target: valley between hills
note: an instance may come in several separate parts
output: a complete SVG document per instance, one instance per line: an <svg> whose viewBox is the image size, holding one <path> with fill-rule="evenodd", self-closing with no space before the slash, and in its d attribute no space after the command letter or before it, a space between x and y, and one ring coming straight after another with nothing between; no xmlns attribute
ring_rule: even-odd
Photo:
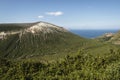
<svg viewBox="0 0 120 80"><path fill-rule="evenodd" d="M40 21L42 22L28 23L22 23L4 24L0 24L0 80L119 80L120 78L120 32L118 32L114 34L110 33L108 34L102 35L94 39L87 39L83 37L77 35L67 30L62 27L49 23Z"/></svg>

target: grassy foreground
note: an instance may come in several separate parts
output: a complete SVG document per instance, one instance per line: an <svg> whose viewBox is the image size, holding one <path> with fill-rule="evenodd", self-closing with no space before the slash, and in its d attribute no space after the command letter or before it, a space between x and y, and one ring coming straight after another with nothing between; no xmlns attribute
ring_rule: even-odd
<svg viewBox="0 0 120 80"><path fill-rule="evenodd" d="M86 53L88 52L81 51L81 50L76 53L76 55L68 55L62 59L61 59L58 61L53 61L52 63L48 62L44 62L30 61L20 61L18 62L14 61L14 62L9 60L3 59L0 60L0 79L3 80L39 80L119 80L120 78L120 51L119 49L117 50L110 49L109 52L103 55L97 55L96 56Z"/></svg>

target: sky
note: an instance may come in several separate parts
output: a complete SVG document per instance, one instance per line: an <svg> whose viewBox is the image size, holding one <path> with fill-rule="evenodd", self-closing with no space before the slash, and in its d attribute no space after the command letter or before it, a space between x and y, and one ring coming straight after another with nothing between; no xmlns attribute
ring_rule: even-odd
<svg viewBox="0 0 120 80"><path fill-rule="evenodd" d="M0 23L21 23L43 21L55 24L62 27L69 29L120 29L120 0L0 0Z"/></svg>

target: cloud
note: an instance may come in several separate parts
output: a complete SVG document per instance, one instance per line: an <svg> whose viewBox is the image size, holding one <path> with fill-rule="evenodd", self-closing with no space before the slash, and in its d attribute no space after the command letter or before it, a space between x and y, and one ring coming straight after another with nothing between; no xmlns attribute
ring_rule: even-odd
<svg viewBox="0 0 120 80"><path fill-rule="evenodd" d="M53 16L58 16L63 15L63 12L59 11L55 12L48 12L45 14Z"/></svg>
<svg viewBox="0 0 120 80"><path fill-rule="evenodd" d="M44 18L44 16L38 16L38 18Z"/></svg>

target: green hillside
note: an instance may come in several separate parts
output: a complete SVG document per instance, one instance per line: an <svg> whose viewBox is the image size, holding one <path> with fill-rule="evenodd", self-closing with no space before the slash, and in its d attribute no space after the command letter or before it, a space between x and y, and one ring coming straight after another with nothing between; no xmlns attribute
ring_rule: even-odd
<svg viewBox="0 0 120 80"><path fill-rule="evenodd" d="M109 42L113 44L120 45L120 31L116 32L118 33L113 34L111 33L105 34L97 38L96 39L96 40L104 42Z"/></svg>
<svg viewBox="0 0 120 80"><path fill-rule="evenodd" d="M120 36L119 32L109 37L105 35L100 37L96 39L86 39L77 35L74 34L63 28L49 23L43 22L35 22L37 23L11 24L0 24L0 80L52 80L119 80L120 76L120 45L116 45L112 43L119 41Z"/></svg>
<svg viewBox="0 0 120 80"><path fill-rule="evenodd" d="M8 23L4 24L0 24L0 32L5 31L14 31L23 29L27 27L29 27L35 24L36 23Z"/></svg>
<svg viewBox="0 0 120 80"><path fill-rule="evenodd" d="M26 27L24 26L18 30L17 29L18 33L10 35L5 36L7 37L7 38L3 40L0 40L0 57L9 58L14 59L12 58L22 59L26 58L30 58L46 55L51 55L51 54L53 55L60 54L64 55L66 53L70 53L75 52L80 48L84 48L85 46L85 49L88 43L91 44L92 40L88 40L84 38L78 36L68 31L61 31L57 29L58 28L63 29L63 28L57 26L57 28L53 28L51 27L50 29L54 31L49 33L44 33L44 31L37 31L35 34L30 32L27 32L26 29L31 27L32 26L28 26ZM14 26L13 26L11 31L15 32L13 31L18 28L20 27ZM47 28L45 28L45 31L47 31ZM18 27L14 29L13 27ZM10 30L10 28L6 28L9 30ZM49 23L44 23L47 24ZM49 25L51 25L50 23ZM41 27L40 25L39 27ZM43 25L42 27L44 27Z"/></svg>

